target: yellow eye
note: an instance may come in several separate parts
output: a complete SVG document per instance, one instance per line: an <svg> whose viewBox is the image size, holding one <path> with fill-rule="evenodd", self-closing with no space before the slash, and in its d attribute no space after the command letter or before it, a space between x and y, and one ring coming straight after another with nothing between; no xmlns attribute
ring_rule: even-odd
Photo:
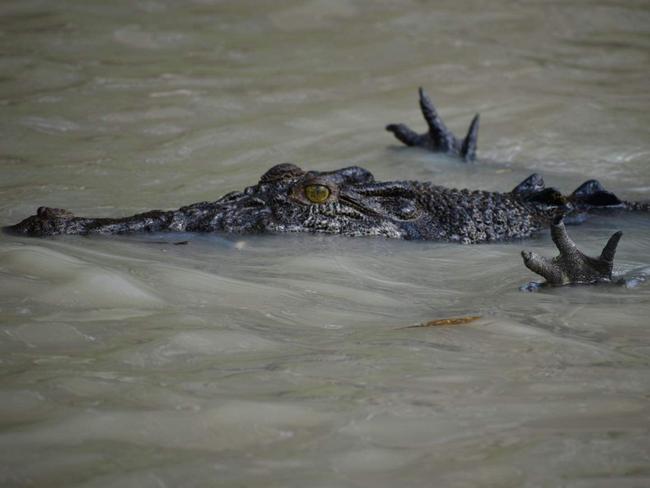
<svg viewBox="0 0 650 488"><path fill-rule="evenodd" d="M304 194L308 200L314 203L320 204L325 202L329 197L331 192L328 187L323 185L313 184L314 185L309 185L304 188Z"/></svg>

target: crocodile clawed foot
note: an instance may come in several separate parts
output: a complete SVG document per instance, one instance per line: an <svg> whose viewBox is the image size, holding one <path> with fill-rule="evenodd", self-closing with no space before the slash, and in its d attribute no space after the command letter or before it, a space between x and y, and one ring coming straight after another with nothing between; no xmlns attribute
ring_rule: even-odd
<svg viewBox="0 0 650 488"><path fill-rule="evenodd" d="M421 147L436 152L441 152L451 155L460 157L466 161L473 161L476 157L479 123L479 114L476 114L471 123L465 138L461 140L455 137L453 133L447 128L437 112L433 104L421 87L419 93L421 110L429 129L427 133L419 134L403 124L389 124L386 129L394 134L396 138L408 146Z"/></svg>
<svg viewBox="0 0 650 488"><path fill-rule="evenodd" d="M612 235L598 258L587 256L580 251L568 235L561 216L558 216L551 225L551 236L560 253L556 258L550 259L529 251L522 251L523 262L530 270L544 277L549 285L558 286L572 284L591 284L601 282L612 282L613 261L618 243L622 235L620 231Z"/></svg>

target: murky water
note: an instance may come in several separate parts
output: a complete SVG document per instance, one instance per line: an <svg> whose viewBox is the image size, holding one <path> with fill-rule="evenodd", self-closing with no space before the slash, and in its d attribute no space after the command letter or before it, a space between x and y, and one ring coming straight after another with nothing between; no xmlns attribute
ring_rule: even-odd
<svg viewBox="0 0 650 488"><path fill-rule="evenodd" d="M205 486L290 487L494 486L649 487L650 286L571 288L524 294L517 287L535 277L521 265L521 248L555 254L550 238L496 245L467 246L303 235L282 236L183 236L190 244L178 247L163 236L31 239L0 236L0 483L4 486ZM650 7L646 1L443 1L439 2L326 0L269 2L213 1L2 1L0 7L0 225L18 222L41 205L66 208L82 215L111 216L208 200L255 182L271 164L290 161L309 169L330 169L358 163L382 179L429 179L448 186L508 190L534 170L565 192L594 177L626 199L647 199L650 190L649 141ZM382 126L401 121L422 128L415 91L420 84L430 92L450 127L462 134L475 111L482 114L478 164L472 166L398 146ZM634 274L650 268L650 217L596 218L570 231L585 250L596 254L613 231L625 231L616 260L620 270ZM480 321L458 327L417 329L401 327L437 318L480 314Z"/></svg>

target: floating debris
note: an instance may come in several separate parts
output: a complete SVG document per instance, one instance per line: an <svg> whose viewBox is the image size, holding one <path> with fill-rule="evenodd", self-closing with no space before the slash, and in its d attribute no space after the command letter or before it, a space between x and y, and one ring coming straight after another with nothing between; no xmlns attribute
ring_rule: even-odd
<svg viewBox="0 0 650 488"><path fill-rule="evenodd" d="M422 323L403 327L398 328L400 329L417 328L447 326L452 326L461 325L473 322L482 318L481 316L467 316L465 317L454 317L441 319L437 319Z"/></svg>

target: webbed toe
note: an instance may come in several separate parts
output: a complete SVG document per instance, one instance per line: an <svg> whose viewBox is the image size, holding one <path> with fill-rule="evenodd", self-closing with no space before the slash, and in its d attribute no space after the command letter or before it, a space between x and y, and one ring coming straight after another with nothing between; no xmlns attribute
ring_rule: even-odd
<svg viewBox="0 0 650 488"><path fill-rule="evenodd" d="M394 134L396 138L406 145L423 148L435 152L439 152L459 157L466 161L473 161L476 155L478 140L479 114L476 114L470 124L466 137L462 139L457 138L446 126L428 95L420 87L419 92L419 103L423 117L427 123L428 131L420 135L404 124L389 124L385 129Z"/></svg>
<svg viewBox="0 0 650 488"><path fill-rule="evenodd" d="M559 255L553 258L547 258L530 251L522 251L522 256L525 266L535 273L545 278L548 285L558 286L573 284L589 284L612 281L613 261L618 243L622 235L620 231L612 235L605 246L600 256L596 258L588 256L581 252L566 231L562 218L558 217L551 225L551 231L552 239L559 251Z"/></svg>

